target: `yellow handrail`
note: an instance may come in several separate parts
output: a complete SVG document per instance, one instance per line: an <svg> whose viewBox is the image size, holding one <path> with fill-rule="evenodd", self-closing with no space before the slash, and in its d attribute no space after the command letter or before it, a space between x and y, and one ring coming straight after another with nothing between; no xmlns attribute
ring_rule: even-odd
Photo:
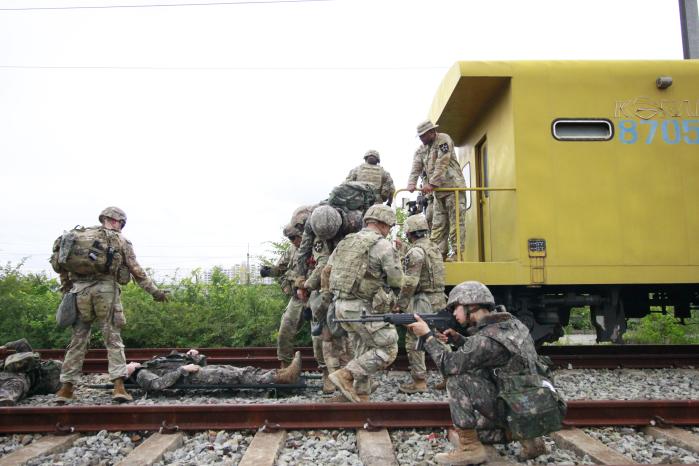
<svg viewBox="0 0 699 466"><path fill-rule="evenodd" d="M456 225L456 247L457 261L461 262L460 220L460 204L458 200L458 192L473 191L479 192L494 191L516 191L516 188L512 187L504 188L478 187L473 188L461 187L451 187L447 188L436 188L432 190L435 192L453 192L457 201L455 202L456 208L456 219L455 217ZM398 193L403 192L411 192L406 188L402 188L394 191L393 199L396 199ZM448 231L447 233L447 243L448 241Z"/></svg>

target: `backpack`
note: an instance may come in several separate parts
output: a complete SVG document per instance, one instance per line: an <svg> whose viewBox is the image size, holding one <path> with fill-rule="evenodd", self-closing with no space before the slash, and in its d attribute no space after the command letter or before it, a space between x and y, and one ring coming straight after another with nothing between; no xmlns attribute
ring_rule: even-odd
<svg viewBox="0 0 699 466"><path fill-rule="evenodd" d="M328 203L332 206L341 209L345 211L360 210L364 213L376 200L375 187L370 183L354 181L349 181L336 186L331 192L328 199Z"/></svg>
<svg viewBox="0 0 699 466"><path fill-rule="evenodd" d="M68 272L80 275L109 274L117 269L121 263L121 256L118 252L119 248L118 233L106 229L102 227L85 227L79 226L61 235L55 240L50 261L53 268L57 273Z"/></svg>

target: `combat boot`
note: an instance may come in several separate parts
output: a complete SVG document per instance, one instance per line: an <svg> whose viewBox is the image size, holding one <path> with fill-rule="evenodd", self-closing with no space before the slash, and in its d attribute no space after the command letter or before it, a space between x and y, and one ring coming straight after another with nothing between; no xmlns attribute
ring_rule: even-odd
<svg viewBox="0 0 699 466"><path fill-rule="evenodd" d="M487 461L487 454L484 446L478 438L478 435L475 429L466 429L452 428L449 433L449 437L455 447L454 451L447 453L442 453L435 455L435 461L439 464L462 466L473 464L480 464Z"/></svg>
<svg viewBox="0 0 699 466"><path fill-rule="evenodd" d="M535 458L546 453L546 447L544 442L541 437L536 437L532 439L519 440L522 447L520 453L517 457L522 461L524 461Z"/></svg>
<svg viewBox="0 0 699 466"><path fill-rule="evenodd" d="M445 390L446 388L446 380L444 377L440 382L435 385L434 388L436 390Z"/></svg>
<svg viewBox="0 0 699 466"><path fill-rule="evenodd" d="M413 382L409 383L402 384L398 387L400 392L408 394L423 393L427 391L427 385L425 379L417 379L413 378Z"/></svg>
<svg viewBox="0 0 699 466"><path fill-rule="evenodd" d="M58 392L55 394L57 403L61 404L65 403L74 399L73 384L69 382L64 382Z"/></svg>
<svg viewBox="0 0 699 466"><path fill-rule="evenodd" d="M323 382L322 392L325 394L333 394L336 390L336 388L329 378L329 368L324 368L322 374L322 384Z"/></svg>
<svg viewBox="0 0 699 466"><path fill-rule="evenodd" d="M287 367L283 369L277 370L274 376L274 382L278 384L292 384L298 382L299 377L301 372L301 353L297 351L292 361Z"/></svg>
<svg viewBox="0 0 699 466"><path fill-rule="evenodd" d="M342 368L328 375L332 382L342 393L348 399L353 402L359 402L360 400L353 386L354 379L350 371L344 368Z"/></svg>
<svg viewBox="0 0 699 466"><path fill-rule="evenodd" d="M113 380L114 388L112 394L112 400L119 402L127 402L133 400L132 396L127 392L124 386L124 378L118 378Z"/></svg>

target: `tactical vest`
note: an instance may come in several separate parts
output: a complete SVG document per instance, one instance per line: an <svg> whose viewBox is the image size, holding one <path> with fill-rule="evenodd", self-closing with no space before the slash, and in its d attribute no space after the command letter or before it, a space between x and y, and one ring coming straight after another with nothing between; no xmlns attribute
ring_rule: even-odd
<svg viewBox="0 0 699 466"><path fill-rule="evenodd" d="M432 293L444 293L444 266L441 252L436 245L426 238L422 238L415 242L413 246L421 249L425 256L424 264L421 270L420 278L415 292Z"/></svg>
<svg viewBox="0 0 699 466"><path fill-rule="evenodd" d="M375 187L376 198L376 202L380 202L381 198L381 192L383 177L383 170L380 166L367 163L363 163L357 170L357 177L356 181L369 183Z"/></svg>
<svg viewBox="0 0 699 466"><path fill-rule="evenodd" d="M77 276L76 278L87 277L113 276L122 284L128 283L130 276L124 265L123 251L118 232L99 226L97 227L77 227L70 231L65 233L55 240L50 261L53 268L57 273L68 272Z"/></svg>
<svg viewBox="0 0 699 466"><path fill-rule="evenodd" d="M52 360L48 360L46 361L41 361L37 374L37 379L32 384L29 395L38 394L53 394L61 388L60 375L62 365L60 361Z"/></svg>
<svg viewBox="0 0 699 466"><path fill-rule="evenodd" d="M201 354L194 356L192 356L174 351L167 355L154 358L142 364L142 368L148 369L150 371L160 374L171 371L188 364L196 364L203 367L206 366L206 356Z"/></svg>
<svg viewBox="0 0 699 466"><path fill-rule="evenodd" d="M498 368L495 374L510 375L533 370L536 373L536 367L537 353L527 327L517 319L507 313L492 314L496 316L500 315L504 316L509 315L508 319L497 322L484 326L478 333L491 339L501 344L510 352L512 356L506 365Z"/></svg>
<svg viewBox="0 0 699 466"><path fill-rule="evenodd" d="M347 235L344 240L340 242L336 248L330 276L330 290L339 293L339 297L345 299L362 299L371 301L382 284L381 276L374 276L368 269L368 252L382 237L379 233L366 229L356 233Z"/></svg>

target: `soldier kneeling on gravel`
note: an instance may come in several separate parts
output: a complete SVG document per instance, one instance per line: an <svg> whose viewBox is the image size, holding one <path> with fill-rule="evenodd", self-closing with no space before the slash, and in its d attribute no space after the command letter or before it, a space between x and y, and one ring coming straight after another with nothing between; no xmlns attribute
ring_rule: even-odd
<svg viewBox="0 0 699 466"><path fill-rule="evenodd" d="M447 305L458 322L464 326L472 324L467 339L450 329L445 332L457 341L460 349L449 353L431 331L427 324L416 315L418 321L408 326L416 336L427 336L425 350L430 354L438 368L446 378L450 408L454 429L450 429L450 438L456 447L454 451L436 455L436 463L457 465L478 464L487 461L486 451L481 441L488 443L504 443L511 440L519 440L522 446L520 459L531 459L547 452L540 436L560 429L565 411L565 403L548 379L539 374L536 349L527 327L507 312L497 312L493 296L486 286L479 282L467 281L455 286L449 294Z"/></svg>
<svg viewBox="0 0 699 466"><path fill-rule="evenodd" d="M292 361L286 368L268 370L249 366L245 367L238 367L230 365L206 365L206 357L193 348L185 354L173 353L167 356L154 358L144 363L132 362L126 365L129 379L147 392L155 392L170 388L175 388L179 385L200 385L212 386L282 384L293 384L298 382L301 371L301 352L296 352Z"/></svg>
<svg viewBox="0 0 699 466"><path fill-rule="evenodd" d="M25 338L15 341L9 342L0 347L0 350L11 349L16 351L0 362L0 406L12 406L25 397L37 394L50 394L55 392L60 386L59 378L61 369L61 362L53 360L41 361L38 353L34 353L31 346Z"/></svg>

